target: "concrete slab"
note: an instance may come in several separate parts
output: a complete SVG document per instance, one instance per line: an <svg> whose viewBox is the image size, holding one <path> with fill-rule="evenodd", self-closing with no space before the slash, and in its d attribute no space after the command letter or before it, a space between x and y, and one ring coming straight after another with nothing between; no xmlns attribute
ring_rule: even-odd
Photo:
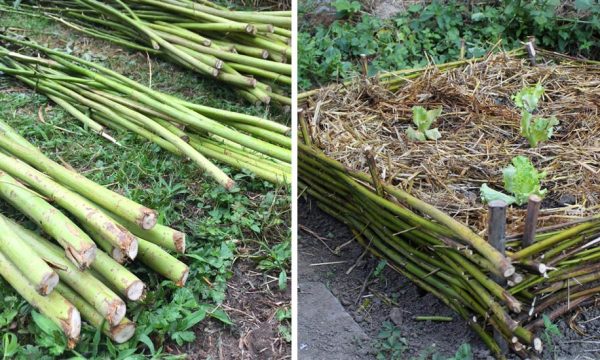
<svg viewBox="0 0 600 360"><path fill-rule="evenodd" d="M368 337L362 329L344 309L336 297L320 282L304 282L299 285L298 336L299 360L353 360L373 358Z"/></svg>

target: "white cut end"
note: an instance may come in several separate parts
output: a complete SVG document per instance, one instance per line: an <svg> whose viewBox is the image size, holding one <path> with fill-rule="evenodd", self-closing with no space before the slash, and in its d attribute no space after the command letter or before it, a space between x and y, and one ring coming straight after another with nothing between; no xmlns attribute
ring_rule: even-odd
<svg viewBox="0 0 600 360"><path fill-rule="evenodd" d="M523 275L518 273L515 273L512 278L515 284L517 284L521 283L524 279Z"/></svg>
<svg viewBox="0 0 600 360"><path fill-rule="evenodd" d="M182 276L178 282L176 284L177 286L182 287L184 286L186 282L189 275L189 270L187 267L186 269L182 275Z"/></svg>
<svg viewBox="0 0 600 360"><path fill-rule="evenodd" d="M523 350L524 347L523 346L521 343L518 342L514 344L514 350L518 352Z"/></svg>
<svg viewBox="0 0 600 360"><path fill-rule="evenodd" d="M69 339L78 339L80 334L81 328L81 316L79 312L76 308L73 307L69 313L68 326L69 330L67 334L65 335L67 335Z"/></svg>
<svg viewBox="0 0 600 360"><path fill-rule="evenodd" d="M116 261L121 264L125 263L127 259L127 258L121 249L114 247L111 252L111 257Z"/></svg>
<svg viewBox="0 0 600 360"><path fill-rule="evenodd" d="M219 70L223 68L224 62L221 60L217 59L217 61L215 61L214 67Z"/></svg>
<svg viewBox="0 0 600 360"><path fill-rule="evenodd" d="M541 353L543 350L543 345L541 339L537 338L536 337L533 341L533 346L536 352Z"/></svg>
<svg viewBox="0 0 600 360"><path fill-rule="evenodd" d="M511 341L513 344L518 342L518 338L515 336L514 335L511 339Z"/></svg>
<svg viewBox="0 0 600 360"><path fill-rule="evenodd" d="M269 58L270 55L268 51L267 50L263 50L261 55L263 59L265 59Z"/></svg>
<svg viewBox="0 0 600 360"><path fill-rule="evenodd" d="M126 292L127 294L127 298L132 301L136 301L140 299L144 293L145 285L142 281L136 281L128 287Z"/></svg>
<svg viewBox="0 0 600 360"><path fill-rule="evenodd" d="M542 274L546 274L546 273L548 269L546 265L544 264L539 264L538 269L539 273Z"/></svg>
<svg viewBox="0 0 600 360"><path fill-rule="evenodd" d="M115 327L111 329L112 338L116 343L120 344L125 342L132 338L135 333L135 324L132 322L126 322Z"/></svg>
<svg viewBox="0 0 600 360"><path fill-rule="evenodd" d="M113 306L114 310L112 314L110 315L108 320L110 325L112 326L116 326L117 325L122 321L125 316L126 312L126 306L125 304L122 300L118 299L120 300L114 302Z"/></svg>
<svg viewBox="0 0 600 360"><path fill-rule="evenodd" d="M152 228L156 225L157 221L157 216L156 212L152 211L149 211L145 213L141 222L141 225L144 230L148 230Z"/></svg>
<svg viewBox="0 0 600 360"><path fill-rule="evenodd" d="M132 241L130 244L129 248L127 252L127 258L129 258L131 260L135 260L135 259L137 256L139 248L138 240L135 238L134 237Z"/></svg>
<svg viewBox="0 0 600 360"><path fill-rule="evenodd" d="M515 267L511 265L508 265L508 266L505 270L503 274L505 278L507 278L511 276L515 273Z"/></svg>
<svg viewBox="0 0 600 360"><path fill-rule="evenodd" d="M40 295L45 296L51 293L55 287L59 282L59 277L56 272L52 271L52 272L45 275L40 286L37 290Z"/></svg>

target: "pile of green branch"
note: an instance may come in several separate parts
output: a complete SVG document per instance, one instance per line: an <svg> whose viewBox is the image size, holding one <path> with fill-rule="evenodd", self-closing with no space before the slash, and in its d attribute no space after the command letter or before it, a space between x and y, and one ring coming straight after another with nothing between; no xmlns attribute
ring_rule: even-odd
<svg viewBox="0 0 600 360"><path fill-rule="evenodd" d="M205 76L214 78L234 88L240 96L253 103L268 103L272 100L280 104L291 105L289 95L291 91L291 11L232 11L208 1L174 0L163 1L149 0L132 0L105 2L91 0L61 1L42 1L43 6L34 8L41 10L47 15L83 33L130 48L166 57L172 61Z"/></svg>
<svg viewBox="0 0 600 360"><path fill-rule="evenodd" d="M106 128L131 131L173 153L190 159L225 188L230 189L236 184L223 171L207 158L214 159L238 169L247 169L261 178L277 184L286 184L290 182L291 170L291 141L288 127L273 121L247 115L208 107L188 102L154 90L95 63L32 43L19 40L14 37L0 35L0 71L15 77L35 90L46 95L89 128L110 140L116 141L106 133ZM27 56L26 51L39 56Z"/></svg>
<svg viewBox="0 0 600 360"><path fill-rule="evenodd" d="M487 241L464 224L441 210L417 198L398 187L382 181L373 160L368 173L353 170L323 153L318 135L319 126L309 126L301 115L299 127L299 190L312 196L320 208L350 227L359 243L376 256L387 259L390 266L442 301L468 322L497 358L504 358L505 354L499 345L498 336L521 358L536 358L543 349L543 343L535 334L544 326L542 314L553 320L581 306L594 303L600 291L600 215L542 229L537 232L532 245L523 246L520 235L507 238L505 255L498 251ZM309 108L308 114L314 121L322 115L318 106ZM401 86L401 82L386 80L390 88ZM426 70L406 72L411 76ZM444 64L440 68L451 68L454 64Z"/></svg>
<svg viewBox="0 0 600 360"><path fill-rule="evenodd" d="M60 165L48 158L7 124L0 120L0 201L10 204L37 225L50 240L0 214L0 274L24 299L59 326L74 346L79 337L82 318L118 343L126 342L135 333L135 324L126 317L126 301L140 301L145 294L145 284L125 267L126 262L139 261L155 272L183 287L189 272L188 267L167 251L183 253L185 249L185 234L157 223L157 213L99 185L76 172Z"/></svg>

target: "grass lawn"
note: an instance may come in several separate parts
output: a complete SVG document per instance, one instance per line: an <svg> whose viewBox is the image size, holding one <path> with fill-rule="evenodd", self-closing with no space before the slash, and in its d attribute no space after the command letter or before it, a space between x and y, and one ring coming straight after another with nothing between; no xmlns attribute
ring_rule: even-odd
<svg viewBox="0 0 600 360"><path fill-rule="evenodd" d="M126 132L111 132L122 146L114 145L88 130L57 106L10 77L0 74L0 116L55 161L72 167L89 178L144 205L157 210L161 215L160 222L186 232L188 251L181 259L190 266L191 273L186 286L180 289L141 266L129 266L146 283L149 290L144 302L128 304L128 316L137 323L136 335L128 342L118 346L87 324L83 327L81 340L73 351L67 350L65 340L55 333L48 333L31 318L32 308L0 278L0 355L14 348L18 357L41 359L55 356L116 359L155 358L175 358L187 354L193 358L215 358L240 359L251 353L270 354L277 359L290 355L290 245L291 234L290 189L278 187L256 178L250 173L237 171L219 164L239 185L229 193L202 173L193 163L172 155ZM158 90L202 104L265 117L287 123L290 116L281 109L242 105L229 90L159 59L149 59L144 53L135 53L78 34L45 19L0 12L0 28L8 28L38 42L95 61ZM0 202L0 212L31 226L27 220L8 205ZM251 340L259 337L265 344Z"/></svg>

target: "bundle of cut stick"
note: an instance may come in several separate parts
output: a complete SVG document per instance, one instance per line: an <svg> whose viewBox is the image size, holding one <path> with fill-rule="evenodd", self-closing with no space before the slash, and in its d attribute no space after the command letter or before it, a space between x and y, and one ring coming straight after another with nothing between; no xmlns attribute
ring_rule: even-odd
<svg viewBox="0 0 600 360"><path fill-rule="evenodd" d="M60 165L48 158L7 124L0 120L0 201L10 204L37 225L50 240L0 214L0 275L29 303L62 328L73 346L78 340L82 318L95 327L102 327L102 332L118 343L126 342L135 332L135 324L126 317L126 301L139 301L145 293L145 284L125 267L126 262L139 261L158 274L181 286L185 284L189 271L188 267L167 251L183 253L185 249L185 234L157 223L157 213L88 179L76 172Z"/></svg>
<svg viewBox="0 0 600 360"><path fill-rule="evenodd" d="M106 132L106 128L131 131L170 152L190 159L225 188L230 189L235 185L232 179L207 158L212 158L237 169L247 169L261 178L276 184L289 184L291 177L291 141L289 127L276 122L249 115L198 105L154 90L100 65L11 36L0 35L0 71L16 78L37 91L47 96L90 129L115 142ZM18 47L14 52L8 47ZM28 56L25 51L33 54Z"/></svg>
<svg viewBox="0 0 600 360"><path fill-rule="evenodd" d="M268 103L272 100L280 104L291 105L291 46L291 26L292 20L290 11L232 11L209 1L171 0L166 1L142 0L103 2L91 0L43 1L41 7L29 7L22 5L27 9L38 10L70 27L89 35L132 49L163 56L174 62L205 76L211 77L234 88L238 95L253 103Z"/></svg>

